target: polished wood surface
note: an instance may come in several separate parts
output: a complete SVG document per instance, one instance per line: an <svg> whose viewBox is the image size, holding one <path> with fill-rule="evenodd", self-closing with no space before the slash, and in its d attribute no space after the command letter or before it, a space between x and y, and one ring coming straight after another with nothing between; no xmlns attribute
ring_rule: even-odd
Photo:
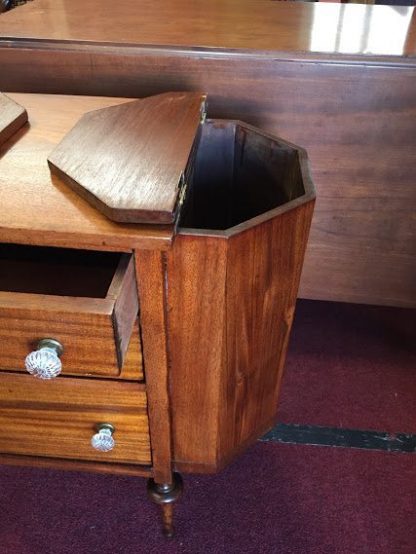
<svg viewBox="0 0 416 554"><path fill-rule="evenodd" d="M61 376L49 382L3 370L0 380L0 452L5 461L102 471L152 476L156 492L163 492L162 504L172 501L179 480L172 470L211 472L218 471L273 424L280 381L314 202L315 193L304 150L242 122L207 120L199 126L186 169L187 194L180 197L177 207L184 211L176 227L162 228L150 237L151 227L108 224L108 235L91 238L86 216L94 227L105 219L58 179L48 181L44 172L43 136L54 115L61 122L59 107L75 116L74 105L81 114L88 102L106 102L100 98L54 97L22 95L38 107L46 102L42 131L31 135L32 127L9 143L0 162L0 184L6 183L17 207L22 209L36 198L35 190L14 184L32 177L23 145L30 134L32 174L41 167L38 181L59 211L53 213L45 234L40 232L41 218L34 214L33 234L28 212L3 226L3 249L17 250L23 246L4 244L8 241L53 246L67 246L53 250L68 254L70 246L89 249L87 254L98 266L102 256L112 260L95 275L89 270L71 271L69 260L56 272L54 256L45 255L50 271L38 271L36 279L4 279L4 291L0 293L4 338L14 347L28 328L47 322L49 337L52 325L60 325L67 338L52 333L65 344L64 356L76 351L73 368L81 368L83 342L90 348L102 315L119 338L102 333L91 351L90 365L96 372L107 347L118 345L119 356L113 354L112 363L119 365L126 348L126 338L134 327L121 374L106 372L108 379ZM108 453L95 453L89 443L98 423L115 425L116 448ZM134 340L142 340L144 384L121 381L135 376L126 369ZM80 225L72 218L73 236L66 220L68 199L85 209L85 221ZM164 528L170 536L173 531L171 507L164 510ZM9 330L19 320L15 342ZM0 227L8 213L0 207ZM61 135L68 118L53 137L53 141ZM76 280L82 282L86 283L79 296ZM24 258L24 276L32 274ZM3 179L1 163L10 171ZM64 196L54 199L55 186ZM61 219L66 226L58 240ZM116 109L123 99L113 99ZM140 332L135 318L139 310ZM12 173L10 163L20 167ZM19 263L12 271L19 274ZM95 252L110 249L120 252Z"/></svg>
<svg viewBox="0 0 416 554"><path fill-rule="evenodd" d="M29 113L30 124L24 127L2 146L0 152L0 188L2 199L0 207L0 241L31 244L114 250L128 250L134 247L163 249L169 246L172 234L172 228L163 226L116 224L110 221L57 178L51 175L47 162L48 155L85 112L108 106L115 106L127 100L119 99L14 94L9 96L25 107Z"/></svg>
<svg viewBox="0 0 416 554"><path fill-rule="evenodd" d="M227 250L227 238L182 236L177 235L174 248L168 256L167 264L168 278L172 284L169 288L168 303L168 329L172 340L170 344L170 357L173 370L170 374L170 383L172 414L173 459L178 469L183 470L178 464L191 461L199 467L216 467L218 455L219 428L222 424L219 419L224 390L220 385L226 361L226 353L224 342L226 330L225 305L225 293Z"/></svg>
<svg viewBox="0 0 416 554"><path fill-rule="evenodd" d="M231 238L188 234L179 234L175 241L175 248L168 255L168 273L171 284L168 295L169 331L173 339L170 344L171 365L171 393L174 454L175 467L182 471L208 472L217 471L242 449L255 440L274 423L280 383L293 316L298 285L313 206L313 202L298 208ZM265 236L274 237L266 241Z"/></svg>
<svg viewBox="0 0 416 554"><path fill-rule="evenodd" d="M59 378L52 381L35 380L30 376L3 374L0 381L0 452L4 453L98 461L103 462L117 462L141 464L149 464L151 460L148 426L146 393L143 385L82 379ZM104 422L114 424L116 445L111 452L97 452L89 442L96 431L95 426Z"/></svg>
<svg viewBox="0 0 416 554"><path fill-rule="evenodd" d="M175 472L172 476L172 482L168 484L166 483L158 483L153 479L148 480L147 488L148 496L153 502L160 506L160 510L162 518L162 530L165 537L172 538L175 533L173 522L174 509L174 503L181 497L183 490L183 481L181 475Z"/></svg>
<svg viewBox="0 0 416 554"><path fill-rule="evenodd" d="M86 114L64 138L48 157L49 164L53 173L70 186L91 204L113 221L132 223L174 223L176 216L181 177L185 169L200 121L204 97L196 93L168 93L107 108Z"/></svg>
<svg viewBox="0 0 416 554"><path fill-rule="evenodd" d="M238 451L240 445L256 439L268 426L273 426L282 375L294 313L303 261L315 202L311 201L256 227L254 232L245 231L229 239L227 260L226 299L225 311L227 315L226 334L227 371L224 377L219 420L221 425L219 450L226 459L226 453Z"/></svg>
<svg viewBox="0 0 416 554"><path fill-rule="evenodd" d="M169 381L168 336L166 317L166 282L165 261L161 253L148 251L135 251L136 274L140 305L141 334L149 408L149 424L151 439L153 473L155 481L159 483L172 483L172 460L171 427L172 407L170 402Z"/></svg>
<svg viewBox="0 0 416 554"><path fill-rule="evenodd" d="M4 70L0 76L0 89L114 95L136 97L174 90L202 91L208 94L208 116L241 119L303 146L308 150L318 196L299 294L306 298L415 307L416 303L415 253L416 235L414 220L415 190L414 177L416 130L416 20L413 7L403 7L237 0L216 4L181 0L173 4L165 0L141 3L139 10L135 1L122 0L115 9L111 2L72 3L38 0L0 18L0 63Z"/></svg>
<svg viewBox="0 0 416 554"><path fill-rule="evenodd" d="M39 339L51 337L60 342L64 347L62 358L63 374L97 375L143 379L142 358L137 326L138 306L132 256L123 253L113 271L113 276L107 292L103 298L65 295L65 278L59 284L64 294L59 296L59 289L50 294L47 288L40 294L32 293L31 274L42 277L44 288L49 279L55 280L52 260L48 260L47 267L40 260L37 265L33 256L37 249L30 249L32 259L28 269L20 253L20 267L14 269L9 262L9 258L5 258L0 265L4 273L0 280L0 335L3 345L0 354L0 367L11 370L24 371L24 361L27 354L36 349ZM85 255L64 266L68 272L66 279L76 280L85 274L77 275L77 264L85 263ZM8 286L10 280L19 282L17 293L15 283L11 293ZM95 277L99 278L101 272L97 271ZM65 250L59 254L65 258Z"/></svg>
<svg viewBox="0 0 416 554"><path fill-rule="evenodd" d="M125 264L124 268L119 266L107 294L108 299L110 297L114 299L114 306L112 314L112 319L118 364L123 373L124 366L128 353L131 339L134 342L138 341L141 355L141 344L137 331L138 313L139 309L136 282L135 273L134 260L127 256L123 256L120 263ZM142 365L139 361L138 368L141 377L143 370Z"/></svg>
<svg viewBox="0 0 416 554"><path fill-rule="evenodd" d="M202 0L141 0L139 10L136 0L119 0L116 6L112 0L90 0L87 4L81 0L38 0L1 17L0 24L0 35L13 44L22 40L60 41L71 42L85 41L97 43L132 45L144 45L239 50L273 51L284 52L299 57L323 53L334 54L358 54L388 56L416 56L416 44L411 31L416 24L412 19L413 8L403 8L398 12L388 6L367 6L297 3L282 3L265 0L226 0L220 3L207 3ZM385 40L386 25L389 29L389 41Z"/></svg>
<svg viewBox="0 0 416 554"><path fill-rule="evenodd" d="M254 441L274 423L279 389L314 203L314 192L304 152L246 125L208 120L203 126L189 191L191 206L180 226L172 248L167 254L167 306L170 395L172 409L173 453L175 468L184 471L218 471L249 443ZM194 228L197 221L203 224L200 229Z"/></svg>
<svg viewBox="0 0 416 554"><path fill-rule="evenodd" d="M27 114L26 110L4 94L0 93L0 145L5 142L21 127L27 122Z"/></svg>

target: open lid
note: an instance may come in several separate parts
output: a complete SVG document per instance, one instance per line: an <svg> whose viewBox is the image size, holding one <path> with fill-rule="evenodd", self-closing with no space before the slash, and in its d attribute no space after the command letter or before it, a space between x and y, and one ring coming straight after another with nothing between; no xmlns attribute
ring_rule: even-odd
<svg viewBox="0 0 416 554"><path fill-rule="evenodd" d="M117 222L138 223L172 223L175 219L181 182L204 109L205 96L199 93L176 92L163 94L86 113L53 151L48 159L51 171L110 219Z"/></svg>

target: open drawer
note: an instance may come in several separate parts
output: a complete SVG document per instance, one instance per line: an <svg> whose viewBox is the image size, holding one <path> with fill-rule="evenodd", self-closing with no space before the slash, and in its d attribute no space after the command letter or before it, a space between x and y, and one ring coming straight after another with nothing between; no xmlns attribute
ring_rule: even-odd
<svg viewBox="0 0 416 554"><path fill-rule="evenodd" d="M78 374L139 379L143 378L141 351L138 327L138 302L133 260L129 254L50 248L2 244L0 250L0 368L6 370L25 371L25 359L30 352L36 350L41 339L52 339L62 345L61 361L63 374Z"/></svg>

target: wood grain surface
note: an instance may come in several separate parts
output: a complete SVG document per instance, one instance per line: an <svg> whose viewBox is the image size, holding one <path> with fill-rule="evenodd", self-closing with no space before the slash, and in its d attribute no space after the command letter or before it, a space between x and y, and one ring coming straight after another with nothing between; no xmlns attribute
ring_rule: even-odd
<svg viewBox="0 0 416 554"><path fill-rule="evenodd" d="M141 465L98 462L87 460L73 460L49 457L47 458L34 456L24 455L0 454L0 463L3 465L36 467L36 468L75 471L122 475L140 477L152 477L152 471L151 466Z"/></svg>
<svg viewBox="0 0 416 554"><path fill-rule="evenodd" d="M126 358L133 332L137 332L134 328L137 323L139 310L135 272L135 267L133 258L124 254L121 259L112 283L107 293L107 298L114 298L114 306L112 314L112 321L118 364L119 368L123 368ZM142 364L140 364L140 373L142 370ZM134 342L138 337L137 335L133 339Z"/></svg>
<svg viewBox="0 0 416 554"><path fill-rule="evenodd" d="M60 379L53 381L44 381L25 376L3 374L0 383L0 452L4 453L85 460L142 464L149 464L151 460L148 426L146 393L143 385L80 379ZM91 437L95 434L95 425L105 422L113 424L116 429L114 435L117 444L113 450L105 453L96 451L90 444Z"/></svg>
<svg viewBox="0 0 416 554"><path fill-rule="evenodd" d="M184 463L193 463L202 471L206 465L214 469L217 465L221 428L224 422L218 420L221 409L223 386L223 375L226 365L226 350L225 345L226 329L225 299L227 255L227 239L221 238L177 235L173 248L167 258L167 272L169 284L167 303L168 307L168 328L170 339L169 346L171 369L169 377L172 420L173 453L175 465L179 470L184 471Z"/></svg>
<svg viewBox="0 0 416 554"><path fill-rule="evenodd" d="M127 100L119 99L12 94L12 99L24 105L29 113L30 126L22 129L0 148L0 192L2 199L0 207L0 241L7 242L85 248L104 250L118 250L129 251L134 247L164 249L171 243L172 227L113 223L55 177L51 176L47 161L48 155L85 112L108 106L123 104Z"/></svg>
<svg viewBox="0 0 416 554"><path fill-rule="evenodd" d="M141 308L140 317L143 354L149 409L149 423L152 453L152 463L154 479L158 483L172 483L171 405L169 394L169 376L168 343L166 313L166 284L165 261L160 252L142 251L135 251L136 271L139 300Z"/></svg>
<svg viewBox="0 0 416 554"><path fill-rule="evenodd" d="M294 311L303 258L313 209L313 201L303 205L232 237L203 235L189 231L176 237L175 246L168 255L168 327L170 336L169 349L171 362L170 383L175 467L181 471L212 472L218 470L231 460L240 450L256 439L274 422L283 367Z"/></svg>
<svg viewBox="0 0 416 554"><path fill-rule="evenodd" d="M87 3L80 0L37 0L14 12L3 15L0 21L0 34L5 42L13 43L25 40L47 41L86 42L108 45L121 44L127 46L138 44L144 45L239 50L273 51L284 52L296 57L324 54L388 56L416 56L416 43L412 31L416 26L411 7L403 9L398 15L388 6L371 6L279 3L267 0L229 0L219 3L207 3L202 0L141 0L139 11L135 0L119 0L115 8L113 0L91 0ZM390 29L390 41L383 40L386 27Z"/></svg>
<svg viewBox="0 0 416 554"><path fill-rule="evenodd" d="M169 374L175 468L184 471L217 471L243 448L256 439L274 422L279 389L314 204L314 192L305 153L288 144L240 123L208 120L202 127L199 145L189 178L189 205L184 204L184 215L172 248L166 255ZM196 221L203 227L197 230Z"/></svg>
<svg viewBox="0 0 416 554"><path fill-rule="evenodd" d="M56 277L53 272L48 277L48 268L41 263L35 264L33 258L28 272L20 253L20 266L15 269L11 277L16 276L19 283L18 292L10 292L7 278L3 275L0 280L3 290L0 291L0 334L3 344L0 354L0 367L11 370L24 371L24 361L27 354L36 349L39 339L51 337L59 341L64 347L62 358L64 374L96 375L142 379L143 375L140 342L137 325L138 307L133 261L130 255L123 254L114 270L112 281L107 294L103 298L69 296L69 295L58 296L59 291L49 294L47 288L40 294L25 292L24 277L30 292L32 274L43 275L43 281ZM72 265L68 263L68 277L74 280L83 276L85 271L78 275L76 262L80 263L83 258L75 260L72 254ZM9 259L5 258L0 265L6 275L10 273ZM53 266L53 259L48 260L48 266ZM32 258L36 249L30 249ZM96 278L101 274L97 271Z"/></svg>
<svg viewBox="0 0 416 554"><path fill-rule="evenodd" d="M14 133L26 123L28 118L26 110L7 96L1 93L0 94L0 145L7 141Z"/></svg>
<svg viewBox="0 0 416 554"><path fill-rule="evenodd" d="M205 91L209 98L209 116L244 120L305 147L309 154L318 196L299 294L305 298L416 307L415 245L416 239L414 171L416 131L416 21L413 7L404 8L400 13L389 6L340 5L242 0L207 5L198 0L145 2L138 11L132 1L123 0L114 11L110 3L92 1L86 6L69 2L57 3L41 0L42 4L26 6L14 14L8 12L0 22L0 62L4 70L0 76L0 87L9 90L138 96L144 96L174 90ZM389 40L384 40L386 27L389 31ZM94 10L94 18L83 17Z"/></svg>
<svg viewBox="0 0 416 554"><path fill-rule="evenodd" d="M243 445L259 437L267 427L273 425L276 415L279 392L294 313L300 278L313 210L314 202L310 202L234 236L228 240L226 289L225 293L226 331L226 345L227 361L221 390L220 411L219 458L223 463Z"/></svg>
<svg viewBox="0 0 416 554"><path fill-rule="evenodd" d="M181 176L184 172L201 117L201 108L204 98L200 93L168 93L99 110L85 114L47 158L52 172L113 221L132 223L173 223L176 217L177 201Z"/></svg>

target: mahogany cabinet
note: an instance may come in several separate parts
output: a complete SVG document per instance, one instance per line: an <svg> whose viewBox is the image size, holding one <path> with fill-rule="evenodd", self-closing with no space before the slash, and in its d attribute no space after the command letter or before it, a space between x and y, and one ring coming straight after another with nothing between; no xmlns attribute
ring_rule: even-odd
<svg viewBox="0 0 416 554"><path fill-rule="evenodd" d="M0 147L0 339L0 449L2 462L119 473L148 477L150 498L161 504L166 535L172 535L172 506L181 489L180 472L216 472L274 424L279 389L315 198L305 150L239 121L207 119L204 95L178 92L135 101L113 98L15 94L9 96L26 108L30 125L25 125Z"/></svg>

